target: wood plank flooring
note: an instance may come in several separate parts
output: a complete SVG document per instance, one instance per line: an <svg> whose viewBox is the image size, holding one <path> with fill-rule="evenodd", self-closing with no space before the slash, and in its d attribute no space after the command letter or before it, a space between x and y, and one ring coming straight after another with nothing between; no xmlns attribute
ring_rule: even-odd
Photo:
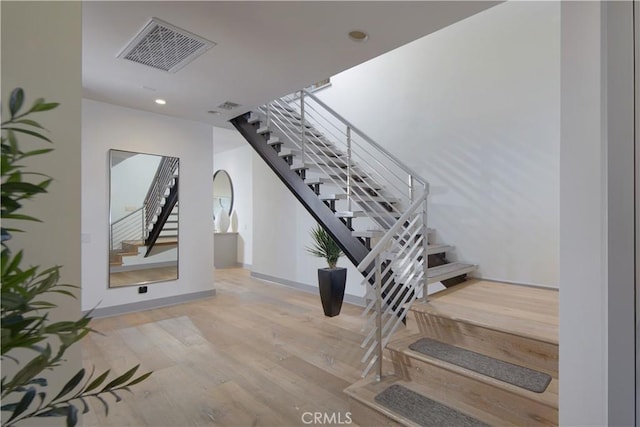
<svg viewBox="0 0 640 427"><path fill-rule="evenodd" d="M216 273L216 297L164 308L95 320L91 325L105 335L93 334L83 340L85 366L89 369L94 364L98 373L108 369L121 373L140 362L143 371L154 370L152 377L137 386L118 404L111 398L109 416L105 417L103 406L97 401L91 402L91 412L84 416L84 426L151 426L155 427L220 426L306 426L303 414L319 412L335 417L334 423L326 422L322 425L344 425L350 410L345 388L359 380L362 367L360 363L363 320L360 307L344 304L340 316L329 318L323 315L319 296L251 278L246 270L239 269L218 269ZM462 319L473 326L488 323L499 330L514 327L526 335L534 335L546 342L557 342L557 293L526 287L471 281L433 296L428 307L413 306L418 310L446 312L449 317ZM396 338L408 337L419 332L420 323L411 318L408 327L396 332ZM385 373L394 371L391 362L386 362Z"/></svg>
<svg viewBox="0 0 640 427"><path fill-rule="evenodd" d="M94 320L92 326L105 335L92 334L83 341L85 367L95 366L98 373L110 368L119 373L140 362L142 371L153 370L154 374L146 381L134 387L133 394L125 393L123 401L116 403L110 398L109 416L105 418L103 406L97 401L91 402L91 412L84 416L84 426L304 426L302 417L305 412L325 412L344 422L349 408L343 389L360 378L361 307L344 304L340 316L328 318L323 315L319 297L251 278L244 269L216 270L216 297L185 304L108 318Z"/></svg>

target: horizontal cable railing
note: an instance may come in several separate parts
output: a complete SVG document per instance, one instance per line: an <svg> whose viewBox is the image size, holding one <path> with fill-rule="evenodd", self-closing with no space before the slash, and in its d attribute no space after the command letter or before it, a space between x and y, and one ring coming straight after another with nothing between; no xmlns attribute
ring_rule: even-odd
<svg viewBox="0 0 640 427"><path fill-rule="evenodd" d="M110 250L118 250L122 249L122 243L128 241L141 241L144 239L145 231L144 218L145 218L143 206L121 218L113 222L110 227Z"/></svg>
<svg viewBox="0 0 640 427"><path fill-rule="evenodd" d="M338 115L314 95L304 91L293 102L291 97L285 97L271 102L261 108L261 112L266 116L267 126L290 141L293 149L297 150L298 163L310 164L314 168L329 178L330 182L344 189L347 200L347 210L353 210L355 204L372 218L383 231L392 226L403 211L426 184L422 178L352 124Z"/></svg>

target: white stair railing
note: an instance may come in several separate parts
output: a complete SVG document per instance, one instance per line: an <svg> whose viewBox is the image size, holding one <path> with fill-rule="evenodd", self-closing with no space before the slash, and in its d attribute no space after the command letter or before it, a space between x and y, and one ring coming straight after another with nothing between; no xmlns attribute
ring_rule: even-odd
<svg viewBox="0 0 640 427"><path fill-rule="evenodd" d="M425 190L403 214L393 227L386 232L376 245L357 267L365 277L363 283L374 283L373 288L369 287L365 299L368 303L363 313L367 318L365 328L366 336L361 346L366 350L361 362L365 363L364 378L375 366L378 380L382 377L383 350L397 329L406 317L407 309L419 296L428 294L427 284L428 270L426 211L428 189L425 185Z"/></svg>
<svg viewBox="0 0 640 427"><path fill-rule="evenodd" d="M406 308L423 292L428 276L427 235L427 205L428 183L410 168L308 91L303 90L298 93L269 102L258 110L270 138L269 143L281 143L285 150L290 150L294 164L317 172L346 193L347 209L353 212L357 206L376 224L382 236L358 267L365 277L363 283L376 285L367 287L367 299L369 303L363 314L368 317L365 329L366 337L362 344L365 354L362 360L366 367L362 376L366 376L376 365L378 379L382 374L382 350L406 316Z"/></svg>

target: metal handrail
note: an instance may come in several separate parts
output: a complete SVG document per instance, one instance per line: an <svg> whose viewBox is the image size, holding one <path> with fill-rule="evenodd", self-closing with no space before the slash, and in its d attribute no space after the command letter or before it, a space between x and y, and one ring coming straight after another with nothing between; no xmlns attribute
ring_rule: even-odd
<svg viewBox="0 0 640 427"><path fill-rule="evenodd" d="M282 100L274 100L260 110L269 118L270 126L276 129L296 147L305 153L305 159L313 162L316 167L328 175L335 185L347 185L347 194L351 193L353 201L364 203L375 203L382 202L391 208L391 212L381 210L377 212L379 220L375 221L386 229L391 223L395 223L396 219L394 212L401 216L402 211L381 191L376 197L369 195L366 186L377 183L370 178L365 178L363 182L348 179L344 182L333 178L327 168L333 168L339 170L344 167L335 162L334 158L321 154L328 150L341 156L343 160L346 156L347 165L352 165L354 157L366 161L357 150L352 150L352 158L348 157L348 139L346 143L347 154L334 145L329 148L323 147L327 141L309 132L316 129L309 123L305 122L304 133L299 122L303 117L296 112L293 116L291 111L287 112L286 109L293 107ZM370 165L369 169L361 170L363 176L375 175L397 190L402 192L396 185L378 172L378 168ZM349 191L353 188L359 189L359 194ZM362 149L362 151L371 154L369 150ZM400 181L404 180L394 175ZM409 190L408 197L410 197L411 189ZM347 171L347 178L351 176ZM303 140L302 135L306 135ZM315 151L311 148L316 147Z"/></svg>
<svg viewBox="0 0 640 427"><path fill-rule="evenodd" d="M408 174L412 176L421 184L426 185L427 181L421 177L418 173L402 163L399 159L385 149L347 120L313 94L305 89L302 89L303 92L332 114L337 119L357 133L365 140L379 151L385 155L389 160L393 161L396 165L402 169Z"/></svg>

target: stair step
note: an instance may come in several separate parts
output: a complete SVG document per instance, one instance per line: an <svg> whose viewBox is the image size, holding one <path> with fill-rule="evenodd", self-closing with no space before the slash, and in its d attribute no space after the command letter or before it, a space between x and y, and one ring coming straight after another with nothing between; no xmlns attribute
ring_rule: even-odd
<svg viewBox="0 0 640 427"><path fill-rule="evenodd" d="M433 295L429 298L429 302L416 302L410 308L409 319L418 325L423 336L483 354L518 365L523 366L558 377L558 294L557 290L514 285L472 279Z"/></svg>
<svg viewBox="0 0 640 427"><path fill-rule="evenodd" d="M428 283L434 283L474 271L478 267L473 264L469 264L458 262L453 262L451 263L442 265L435 267L429 268L428 275Z"/></svg>
<svg viewBox="0 0 640 427"><path fill-rule="evenodd" d="M267 142L268 145L271 145L284 144L278 136L271 136Z"/></svg>
<svg viewBox="0 0 640 427"><path fill-rule="evenodd" d="M345 200L347 199L347 195L342 193L343 194L333 194L321 195L320 198L323 201L328 201Z"/></svg>
<svg viewBox="0 0 640 427"><path fill-rule="evenodd" d="M356 218L367 217L367 214L362 211L338 211L334 214L339 218Z"/></svg>
<svg viewBox="0 0 640 427"><path fill-rule="evenodd" d="M304 183L308 185L311 185L328 184L333 182L328 178L319 177L315 177L313 178L309 178L305 179Z"/></svg>
<svg viewBox="0 0 640 427"><path fill-rule="evenodd" d="M387 346L394 364L401 364L403 369L397 371L403 380L412 384L420 384L423 394L428 397L437 396L449 399L447 403L454 408L465 407L484 411L501 420L501 425L558 425L558 379L554 377L543 392L537 393L425 354L411 350L409 346L423 337L420 333L411 336L392 340Z"/></svg>
<svg viewBox="0 0 640 427"><path fill-rule="evenodd" d="M295 162L289 167L294 171L303 170L317 170L320 168L317 164L310 162L305 162L303 163L299 162Z"/></svg>
<svg viewBox="0 0 640 427"><path fill-rule="evenodd" d="M300 154L301 152L300 150L291 148L284 148L278 153L279 157L296 156Z"/></svg>
<svg viewBox="0 0 640 427"><path fill-rule="evenodd" d="M247 121L249 124L253 124L261 121L261 117L253 112L251 112L250 116Z"/></svg>
<svg viewBox="0 0 640 427"><path fill-rule="evenodd" d="M369 378L361 380L350 386L344 391L350 398L350 409L354 423L364 426L372 425L381 426L397 425L408 426L427 426L432 427L448 425L454 425L451 420L437 419L438 414L434 414L431 420L425 420L419 422L391 409L376 401L376 396L393 386L398 385L447 407L454 409L463 414L480 421L492 425L503 425L505 421L484 410L475 408L445 394L431 393L430 386L408 381L394 375L385 375L381 381ZM411 407L406 408L411 412Z"/></svg>
<svg viewBox="0 0 640 427"><path fill-rule="evenodd" d="M381 237L387 232L384 230L357 230L352 232L353 237L370 238L376 238Z"/></svg>
<svg viewBox="0 0 640 427"><path fill-rule="evenodd" d="M428 255L441 253L445 253L453 250L455 248L451 245L443 244L428 244L427 247L427 253Z"/></svg>

